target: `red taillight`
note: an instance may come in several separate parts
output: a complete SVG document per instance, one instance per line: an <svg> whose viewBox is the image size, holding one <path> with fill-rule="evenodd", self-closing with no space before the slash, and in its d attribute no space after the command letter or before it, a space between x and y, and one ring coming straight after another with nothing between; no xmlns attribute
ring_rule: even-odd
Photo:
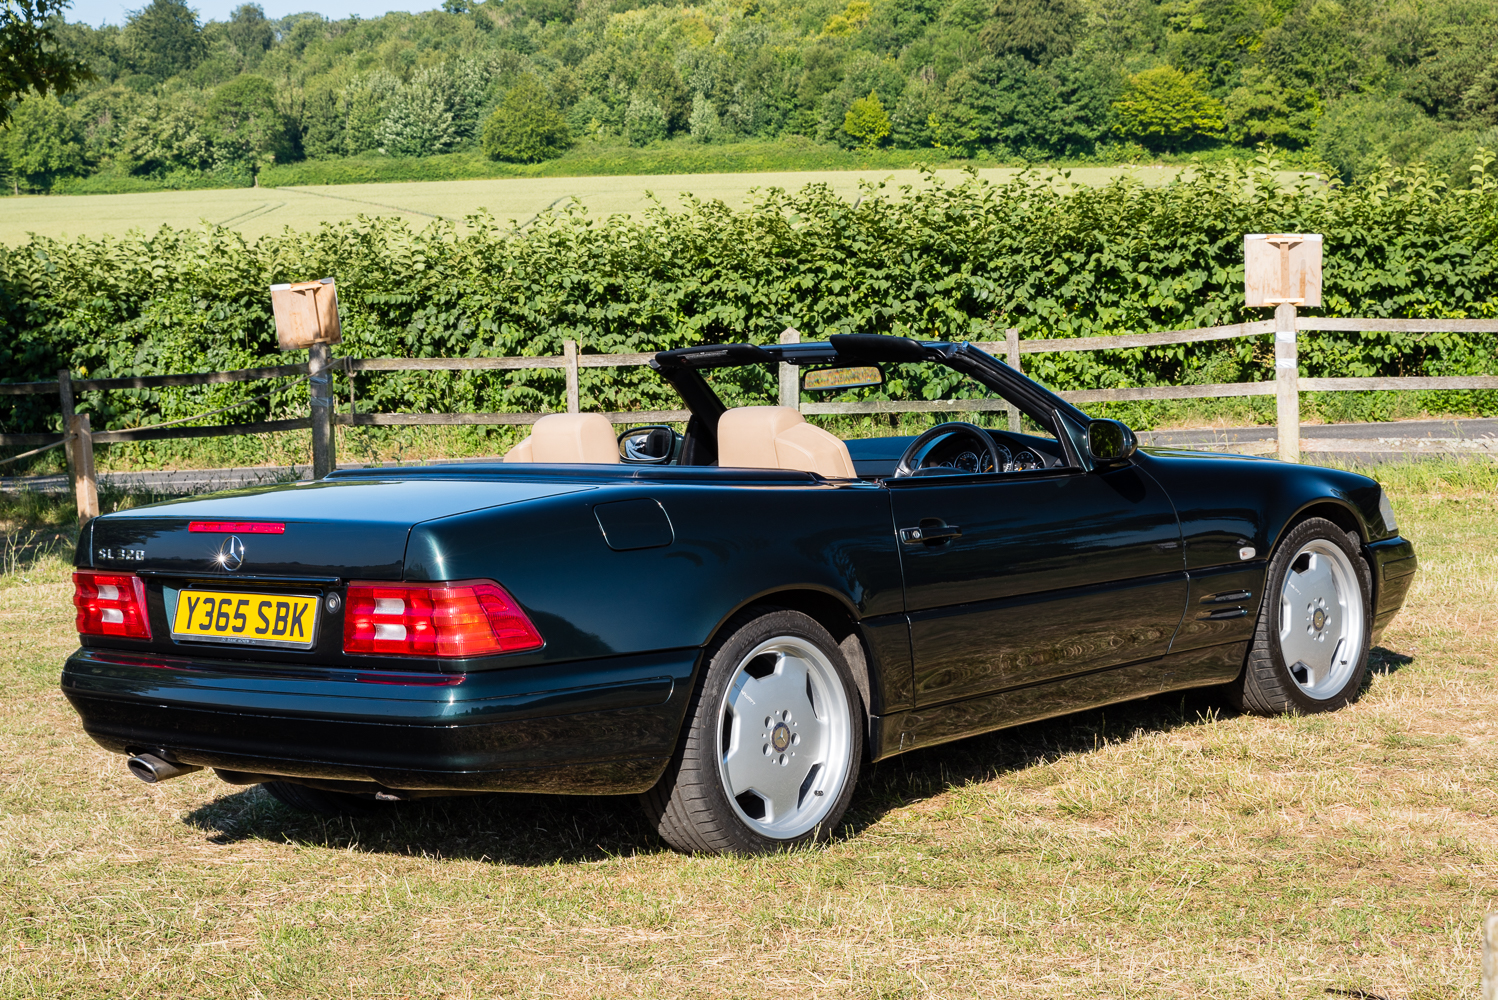
<svg viewBox="0 0 1498 1000"><path fill-rule="evenodd" d="M151 633L147 613L144 581L139 576L83 570L72 575L75 585L76 629L81 634L150 639Z"/></svg>
<svg viewBox="0 0 1498 1000"><path fill-rule="evenodd" d="M228 533L251 534L283 534L285 530L285 523L236 521L190 521L189 526L189 533Z"/></svg>
<svg viewBox="0 0 1498 1000"><path fill-rule="evenodd" d="M352 583L347 589L345 601L344 651L350 653L447 657L470 657L537 649L545 642L514 599L495 582L480 580L425 584Z"/></svg>

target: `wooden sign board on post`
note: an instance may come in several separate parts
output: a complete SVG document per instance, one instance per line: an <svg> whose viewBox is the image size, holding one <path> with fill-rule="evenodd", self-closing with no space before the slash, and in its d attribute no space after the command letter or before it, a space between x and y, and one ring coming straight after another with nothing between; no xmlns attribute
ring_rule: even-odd
<svg viewBox="0 0 1498 1000"><path fill-rule="evenodd" d="M278 345L281 350L309 349L313 344L335 344L341 341L335 281L331 277L313 281L270 285L273 311L277 329Z"/></svg>
<svg viewBox="0 0 1498 1000"><path fill-rule="evenodd" d="M1322 236L1318 234L1248 234L1244 239L1246 305L1251 307L1274 306L1285 304L1307 307L1319 307L1322 303Z"/></svg>

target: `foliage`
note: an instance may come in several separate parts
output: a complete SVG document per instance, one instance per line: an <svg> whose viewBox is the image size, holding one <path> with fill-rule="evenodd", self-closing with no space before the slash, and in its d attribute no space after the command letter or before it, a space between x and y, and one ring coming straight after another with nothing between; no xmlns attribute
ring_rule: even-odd
<svg viewBox="0 0 1498 1000"><path fill-rule="evenodd" d="M639 93L631 98L625 116L625 132L632 146L643 147L666 138L668 133L668 122L664 111L659 103L651 97Z"/></svg>
<svg viewBox="0 0 1498 1000"><path fill-rule="evenodd" d="M382 148L392 156L427 156L448 152L474 134L478 122L485 89L486 69L470 60L460 60L450 64L418 71L404 84L382 80L389 95L379 130ZM350 135L349 140L355 148L368 148L357 135Z"/></svg>
<svg viewBox="0 0 1498 1000"><path fill-rule="evenodd" d="M1371 94L1350 96L1330 108L1317 126L1313 147L1319 158L1345 180L1367 175L1384 165L1405 166L1413 163L1440 137L1440 130L1434 122L1424 117L1414 105L1400 98L1386 98Z"/></svg>
<svg viewBox="0 0 1498 1000"><path fill-rule="evenodd" d="M235 9L225 27L225 34L230 43L245 60L248 65L252 65L271 48L277 38L274 24L266 18L262 6L254 3L244 3Z"/></svg>
<svg viewBox="0 0 1498 1000"><path fill-rule="evenodd" d="M1315 135L1315 128L1321 113L1320 103L1314 91L1307 89L1293 89L1282 86L1274 75L1252 67L1242 72L1242 84L1229 93L1224 103L1224 118L1229 136L1238 143L1269 143L1281 148L1299 148L1310 144Z"/></svg>
<svg viewBox="0 0 1498 1000"><path fill-rule="evenodd" d="M1336 316L1498 316L1498 179L1455 191L1414 170L1397 170L1348 187L1282 186L1278 164L1267 157L1252 167L1209 166L1163 187L1120 181L1098 188L1058 186L1032 174L998 186L973 178L894 191L872 185L854 206L818 184L792 194L770 188L742 211L714 202L637 217L591 218L577 205L544 215L522 230L474 216L464 232L441 220L417 233L398 220L368 219L248 241L216 227L70 242L40 238L0 254L0 368L13 380L43 379L62 367L100 377L239 368L278 362L266 286L318 274L338 277L345 339L340 352L360 356L556 355L570 338L588 352L624 353L740 339L771 343L789 325L813 339L840 332L894 333L925 338L992 342L1014 325L1026 336L1064 337L1208 326L1265 318L1243 306L1242 233L1309 230L1326 234L1325 314ZM1267 337L1144 349L1026 356L1026 371L1062 389L1272 379L1273 357ZM1303 372L1310 376L1491 374L1498 336L1353 333L1308 335L1301 345ZM357 379L361 410L533 410L563 405L560 371L370 374ZM81 405L102 429L198 414L266 391L250 384L83 394ZM584 409L670 409L670 397L647 370L584 369ZM0 396L0 431L21 432L56 426L56 403L43 397ZM1498 414L1498 393L1423 393L1426 406ZM304 388L234 412L238 421L304 412Z"/></svg>
<svg viewBox="0 0 1498 1000"><path fill-rule="evenodd" d="M457 139L456 128L445 90L431 72L424 72L421 77L398 89L389 104L381 126L380 135L382 151L395 156L420 156L437 154L449 151Z"/></svg>
<svg viewBox="0 0 1498 1000"><path fill-rule="evenodd" d="M710 143L719 137L722 125L717 110L712 101L700 92L693 97L692 109L689 119L689 130L692 140L703 143Z"/></svg>
<svg viewBox="0 0 1498 1000"><path fill-rule="evenodd" d="M31 98L21 103L11 117L8 128L0 132L0 156L16 184L23 184L32 190L45 190L54 178L75 172L82 160L82 151L66 111L54 95L43 98Z"/></svg>
<svg viewBox="0 0 1498 1000"><path fill-rule="evenodd" d="M992 19L983 31L982 40L995 55L1016 55L1038 64L1048 63L1055 58L1071 54L1081 27L1082 15L1080 9L1070 0L997 0L992 12Z"/></svg>
<svg viewBox="0 0 1498 1000"><path fill-rule="evenodd" d="M1498 18L1471 0L1379 4L1276 0L826 0L812 7L716 0L697 6L642 0L600 5L573 0L454 0L441 10L330 21L311 13L270 20L254 3L241 4L226 21L197 22L183 0L151 0L123 29L59 23L56 40L99 77L64 102L84 153L74 168L48 182L66 185L76 175L135 176L183 186L226 177L254 178L239 152L217 150L205 114L214 92L249 74L271 82L288 127L288 155L316 160L426 157L483 152L482 130L506 94L527 77L542 86L574 142L606 147L617 138L660 153L675 138L712 146L801 138L853 148L863 143L843 129L854 104L876 92L890 123L880 145L986 160L1033 162L1063 158L1102 161L1193 152L1249 158L1258 143L1326 152L1337 172L1351 178L1425 158L1459 184L1464 161L1498 123Z"/></svg>
<svg viewBox="0 0 1498 1000"><path fill-rule="evenodd" d="M1129 77L1122 97L1112 105L1116 118L1115 130L1122 137L1170 149L1178 149L1195 139L1217 134L1224 126L1222 104L1201 88L1205 77L1189 75L1174 67L1160 66Z"/></svg>
<svg viewBox="0 0 1498 1000"><path fill-rule="evenodd" d="M876 92L871 91L868 96L854 102L847 112L842 127L843 131L856 140L863 149L872 149L878 146L889 136L891 129L890 119Z"/></svg>
<svg viewBox="0 0 1498 1000"><path fill-rule="evenodd" d="M0 11L0 127L9 120L15 103L30 94L41 96L68 93L92 75L86 64L59 41L55 20L68 5L69 0L8 0Z"/></svg>
<svg viewBox="0 0 1498 1000"><path fill-rule="evenodd" d="M127 23L121 38L121 46L131 68L158 81L163 81L194 68L206 56L206 44L194 10L183 0L152 0L146 6L127 15Z"/></svg>
<svg viewBox="0 0 1498 1000"><path fill-rule="evenodd" d="M262 77L244 74L214 92L205 109L206 130L219 160L256 165L290 161L293 145L288 123L277 105L275 87Z"/></svg>
<svg viewBox="0 0 1498 1000"><path fill-rule="evenodd" d="M527 76L509 90L486 124L483 137L484 152L492 159L521 163L534 163L560 156L572 142L567 121L556 108L548 92L534 77Z"/></svg>

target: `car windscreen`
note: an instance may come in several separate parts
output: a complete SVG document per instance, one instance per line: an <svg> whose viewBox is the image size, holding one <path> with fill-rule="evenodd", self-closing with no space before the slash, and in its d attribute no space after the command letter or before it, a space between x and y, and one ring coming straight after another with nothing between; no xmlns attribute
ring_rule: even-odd
<svg viewBox="0 0 1498 1000"><path fill-rule="evenodd" d="M942 422L958 420L1001 431L1015 430L1010 418L1010 404L996 390L937 361L863 365L816 364L786 367L794 379L794 392L798 408L807 419L846 440L868 438L914 436ZM701 376L725 407L780 405L782 401L781 365L751 364L701 370ZM1021 434L1054 440L1050 431L1023 415L1017 428Z"/></svg>

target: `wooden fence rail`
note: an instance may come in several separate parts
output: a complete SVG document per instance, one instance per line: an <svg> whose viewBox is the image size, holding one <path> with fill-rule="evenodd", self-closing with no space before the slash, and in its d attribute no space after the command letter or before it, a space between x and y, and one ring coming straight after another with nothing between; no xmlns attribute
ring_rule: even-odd
<svg viewBox="0 0 1498 1000"><path fill-rule="evenodd" d="M45 448L68 444L70 477L77 485L81 520L94 514L92 444L268 433L311 428L330 442L332 425L372 426L529 425L544 413L338 413L325 404L304 418L192 427L161 425L111 431L89 431L86 415L73 416L73 396L78 391L107 391L215 384L304 376L321 381L314 389L315 402L328 403L325 370L341 370L351 377L367 372L420 371L564 370L568 412L579 412L579 372L583 368L634 367L649 364L655 353L581 354L569 339L561 356L448 358L343 358L306 363L214 372L76 380L64 369L56 380L0 384L0 395L58 395L68 434L0 434L0 446ZM1279 306L1275 319L1207 328L1090 337L1020 339L1018 329L1005 330L1006 340L973 344L1020 369L1025 354L1123 350L1270 335L1275 335L1276 379L1263 382L1070 390L1057 393L1072 403L1240 397L1277 395L1277 426L1281 459L1299 461L1299 391L1498 390L1498 376L1305 378L1298 376L1298 334L1302 332L1498 333L1498 320L1450 320L1298 317L1293 306ZM1000 400L879 401L844 403L801 403L793 369L781 366L781 399L810 415L916 412L1009 412L1010 426L1018 430L1018 414ZM615 424L680 422L690 418L687 410L606 413ZM314 477L324 476L335 464L331 447L314 448ZM800 333L787 329L780 341L799 342Z"/></svg>

